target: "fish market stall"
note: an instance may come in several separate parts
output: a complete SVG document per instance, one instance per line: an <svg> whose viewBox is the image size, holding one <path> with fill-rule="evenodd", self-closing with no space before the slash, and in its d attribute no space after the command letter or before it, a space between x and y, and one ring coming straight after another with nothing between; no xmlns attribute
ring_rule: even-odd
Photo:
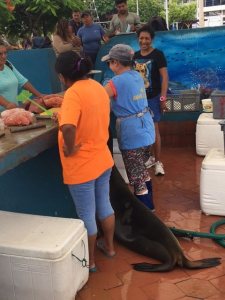
<svg viewBox="0 0 225 300"><path fill-rule="evenodd" d="M67 188L63 183L57 145L57 124L50 119L43 119L35 122L36 125L43 126L35 128L29 128L29 130L21 130L21 126L14 126L11 132L9 128L2 132L1 130L0 145L0 210L4 210L18 212L53 216L72 217L76 216L73 203Z"/></svg>

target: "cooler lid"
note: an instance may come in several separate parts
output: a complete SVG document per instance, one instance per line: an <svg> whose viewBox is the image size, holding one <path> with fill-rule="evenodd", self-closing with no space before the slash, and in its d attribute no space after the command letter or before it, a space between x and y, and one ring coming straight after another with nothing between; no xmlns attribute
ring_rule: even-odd
<svg viewBox="0 0 225 300"><path fill-rule="evenodd" d="M213 117L213 113L201 113L197 121L197 124L202 125L219 125L219 122L223 119L214 119Z"/></svg>
<svg viewBox="0 0 225 300"><path fill-rule="evenodd" d="M0 211L0 254L14 255L18 256L47 259L57 259L63 256L76 242L85 231L83 221L76 219L72 219L25 214L2 211Z"/></svg>
<svg viewBox="0 0 225 300"><path fill-rule="evenodd" d="M222 170L225 171L225 159L224 150L215 148L214 148L210 150L209 151L205 157L202 163L202 169L218 170Z"/></svg>

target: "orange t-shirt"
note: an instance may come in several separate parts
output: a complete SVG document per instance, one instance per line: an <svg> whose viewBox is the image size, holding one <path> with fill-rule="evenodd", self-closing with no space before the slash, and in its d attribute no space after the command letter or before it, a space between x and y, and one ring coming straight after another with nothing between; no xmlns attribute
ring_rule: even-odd
<svg viewBox="0 0 225 300"><path fill-rule="evenodd" d="M76 126L76 134L75 143L76 145L81 144L81 148L73 155L69 157L65 157L63 151L63 138L62 133L59 129L58 137L59 149L61 161L63 169L64 184L77 184L86 182L97 178L105 171L113 166L114 162L111 154L107 145L108 137L108 130L110 118L110 100L105 90L97 81L90 79L84 79L76 82L66 91L59 115L59 126L70 124Z"/></svg>

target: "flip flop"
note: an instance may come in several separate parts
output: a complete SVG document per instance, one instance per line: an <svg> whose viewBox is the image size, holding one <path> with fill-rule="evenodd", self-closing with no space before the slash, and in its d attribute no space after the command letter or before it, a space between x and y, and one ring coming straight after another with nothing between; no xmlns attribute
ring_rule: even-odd
<svg viewBox="0 0 225 300"><path fill-rule="evenodd" d="M98 270L96 266L95 265L91 267L89 267L89 273L96 273Z"/></svg>
<svg viewBox="0 0 225 300"><path fill-rule="evenodd" d="M114 257L116 254L117 253L110 254L105 247L104 241L102 239L98 239L96 244L98 249L107 257L110 258Z"/></svg>

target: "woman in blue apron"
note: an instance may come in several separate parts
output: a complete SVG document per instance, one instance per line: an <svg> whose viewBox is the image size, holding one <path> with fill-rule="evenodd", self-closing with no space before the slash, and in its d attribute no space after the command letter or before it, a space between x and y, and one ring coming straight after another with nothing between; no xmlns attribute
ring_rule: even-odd
<svg viewBox="0 0 225 300"><path fill-rule="evenodd" d="M152 210L154 210L154 206L152 196L152 188L151 179L148 171L145 166L146 158L149 158L149 151L151 146L155 141L155 133L153 121L149 110L143 79L137 71L132 70L134 50L129 46L122 44L117 44L110 50L109 54L103 57L102 60L108 62L110 68L116 75L108 82L105 88L109 96L113 99L111 105L112 110L116 117L116 128L119 147L121 152L129 181L132 186L133 186L135 194L139 200Z"/></svg>

